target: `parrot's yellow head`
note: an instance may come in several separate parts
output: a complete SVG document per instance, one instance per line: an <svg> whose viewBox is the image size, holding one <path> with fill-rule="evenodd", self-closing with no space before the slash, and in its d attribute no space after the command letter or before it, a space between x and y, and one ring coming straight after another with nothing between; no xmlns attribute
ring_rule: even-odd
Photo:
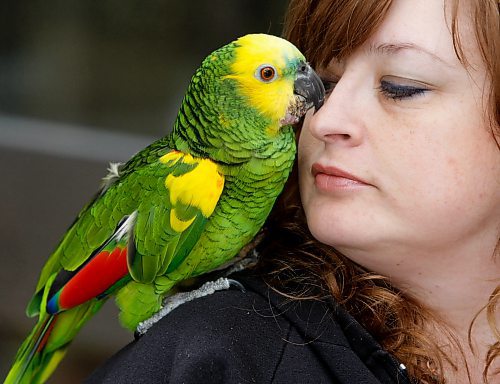
<svg viewBox="0 0 500 384"><path fill-rule="evenodd" d="M238 91L246 100L248 104L271 122L268 133L275 134L281 126L296 123L307 110L314 105L317 109L321 106L324 96L324 90L322 82L306 61L302 53L291 43L281 38L264 34L250 34L237 39L234 43L234 53L229 73L225 78L235 81Z"/></svg>

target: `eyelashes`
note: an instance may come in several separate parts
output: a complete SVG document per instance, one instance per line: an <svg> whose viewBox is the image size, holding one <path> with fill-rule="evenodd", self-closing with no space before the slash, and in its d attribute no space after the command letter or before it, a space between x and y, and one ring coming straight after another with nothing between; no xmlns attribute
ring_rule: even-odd
<svg viewBox="0 0 500 384"><path fill-rule="evenodd" d="M375 88L386 98L397 101L408 99L422 95L431 90L418 82L405 79L401 79L401 82L386 80L382 79L379 86ZM334 89L339 80L323 79L322 80L325 90L325 95L329 96Z"/></svg>
<svg viewBox="0 0 500 384"><path fill-rule="evenodd" d="M419 86L411 85L406 85L393 83L386 80L382 80L379 87L376 87L379 91L384 97L396 100L410 99L416 96L422 95L430 89Z"/></svg>

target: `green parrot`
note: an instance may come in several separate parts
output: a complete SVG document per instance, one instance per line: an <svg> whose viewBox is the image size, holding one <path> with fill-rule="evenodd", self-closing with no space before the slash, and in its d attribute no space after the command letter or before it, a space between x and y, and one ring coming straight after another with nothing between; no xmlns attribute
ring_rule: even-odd
<svg viewBox="0 0 500 384"><path fill-rule="evenodd" d="M178 282L213 270L234 258L242 247L249 243L263 225L292 168L296 152L295 137L292 127L313 106L317 109L323 104L324 90L322 82L296 47L281 38L263 34L253 34L244 36L213 52L203 61L191 80L171 133L142 150L124 164L112 164L100 190L95 197L80 213L44 266L34 295L27 307L28 316L38 315L38 322L18 351L5 383L44 383L63 357L68 346L81 328L110 296L115 296L120 312L120 324L131 330L160 310L163 300Z"/></svg>

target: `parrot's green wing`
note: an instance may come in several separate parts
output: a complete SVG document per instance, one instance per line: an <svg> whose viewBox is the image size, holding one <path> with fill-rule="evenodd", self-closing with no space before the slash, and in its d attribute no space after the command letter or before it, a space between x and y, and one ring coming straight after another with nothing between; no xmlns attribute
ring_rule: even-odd
<svg viewBox="0 0 500 384"><path fill-rule="evenodd" d="M179 151L171 151L139 165L134 161L134 172L127 172L128 166L124 170L124 175L118 178L80 214L43 270L36 293L28 308L30 315L37 314L44 305L42 298L48 283L57 282L50 289L49 300L59 292L61 297L71 297L70 287L74 287L76 296L83 286L88 292L84 298L101 298L112 292L111 288L120 282L134 280L140 283L152 283L154 279L179 265L196 243L218 201L224 185L224 179L214 162L204 159L196 159ZM73 305L69 307L57 302L52 303L53 312L67 310L76 305L82 304L82 300L72 300ZM109 255L118 249L127 251L119 253L124 260L117 257L110 261ZM119 265L125 265L129 266L122 275L115 272ZM79 279L78 285L68 283ZM90 269L100 272L96 273L88 273Z"/></svg>

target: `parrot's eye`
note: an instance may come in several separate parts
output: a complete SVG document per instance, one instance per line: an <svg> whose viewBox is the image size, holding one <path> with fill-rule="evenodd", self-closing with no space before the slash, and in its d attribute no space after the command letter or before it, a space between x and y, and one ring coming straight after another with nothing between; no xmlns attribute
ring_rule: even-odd
<svg viewBox="0 0 500 384"><path fill-rule="evenodd" d="M274 67L266 64L259 67L256 72L256 77L260 80L264 82L270 82L274 80L277 76L276 71Z"/></svg>

